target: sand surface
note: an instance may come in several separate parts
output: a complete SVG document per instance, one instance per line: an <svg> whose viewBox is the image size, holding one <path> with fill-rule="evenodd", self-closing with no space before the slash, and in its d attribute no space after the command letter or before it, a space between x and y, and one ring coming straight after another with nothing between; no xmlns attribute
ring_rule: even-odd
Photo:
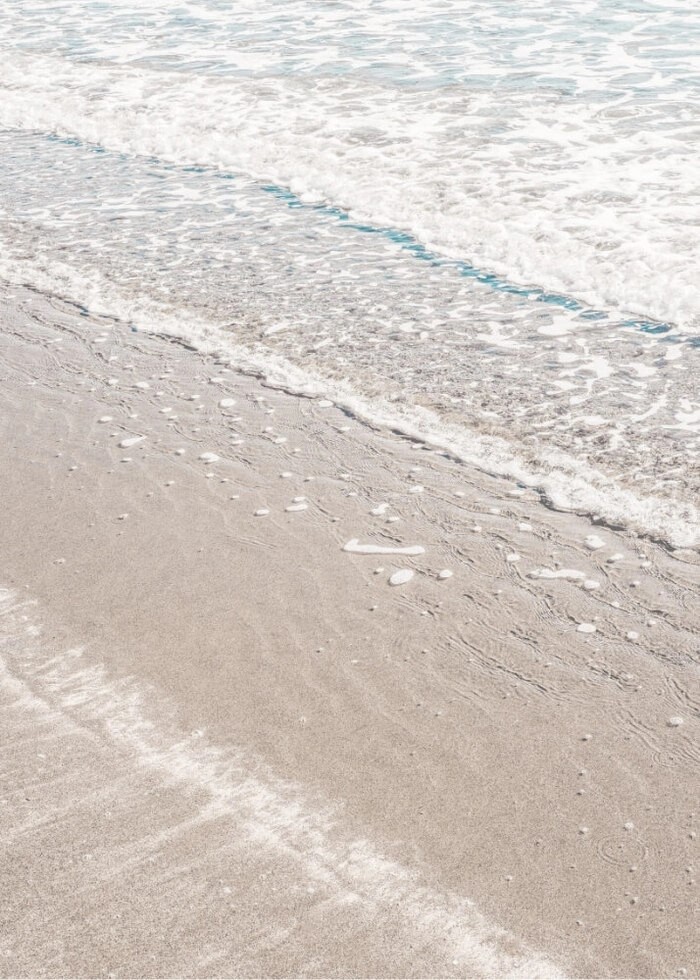
<svg viewBox="0 0 700 980"><path fill-rule="evenodd" d="M300 398L237 372L233 363L80 311L29 289L0 290L0 658L0 976L281 976L699 976L697 897L700 724L698 557L543 506L535 493L481 474L396 433L373 430L324 401Z"/></svg>

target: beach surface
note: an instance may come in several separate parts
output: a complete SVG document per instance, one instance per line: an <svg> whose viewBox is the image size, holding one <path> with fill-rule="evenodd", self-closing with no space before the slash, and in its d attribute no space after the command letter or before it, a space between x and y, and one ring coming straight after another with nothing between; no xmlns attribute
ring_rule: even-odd
<svg viewBox="0 0 700 980"><path fill-rule="evenodd" d="M440 976L699 976L697 933L700 722L698 555L548 507L534 491L459 463L435 448L363 422L321 398L302 398L239 371L231 352L203 353L16 285L0 289L0 699L1 977Z"/></svg>

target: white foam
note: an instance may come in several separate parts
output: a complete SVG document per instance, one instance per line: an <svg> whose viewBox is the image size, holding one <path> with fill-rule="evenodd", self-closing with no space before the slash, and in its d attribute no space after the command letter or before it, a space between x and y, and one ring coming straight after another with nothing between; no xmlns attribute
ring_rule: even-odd
<svg viewBox="0 0 700 980"><path fill-rule="evenodd" d="M540 86L486 86L453 84L427 90L419 86L392 86L358 72L328 72L322 79L302 71L254 76L165 70L158 63L148 66L148 48L134 83L132 66L112 60L109 45L102 42L103 56L78 62L19 48L13 35L0 63L0 126L67 134L120 151L184 163L211 164L293 188L304 200L342 203L361 219L414 232L430 247L465 258L525 284L543 281L549 289L578 296L596 308L631 306L634 312L676 322L698 323L700 289L690 257L699 251L700 233L694 225L678 222L673 200L691 200L695 187L695 161L687 121L675 114L668 137L661 125L641 131L629 87L621 89L614 113L603 111L596 100L573 103L545 79L557 66L537 64ZM497 26L474 31L465 11L457 15L462 77L465 63L478 75L491 56L477 44L484 32L497 39L512 32L503 12ZM596 60L601 89L614 83L594 46L568 44L574 88L595 82L588 58ZM654 107L657 119L673 105L661 89ZM494 59L485 72L508 78L508 67ZM368 126L376 128L378 140L357 139ZM402 47L401 25L395 22L393 44ZM644 166L632 166L631 159L644 152ZM518 81L529 72L518 65ZM508 117L504 134L497 127ZM690 98L681 89L679 103ZM316 7L307 18L316 21Z"/></svg>
<svg viewBox="0 0 700 980"><path fill-rule="evenodd" d="M643 533L651 532L676 547L694 547L700 540L700 509L695 505L631 490L587 463L557 449L542 446L535 454L521 455L520 448L499 437L486 435L461 424L450 423L426 408L367 398L344 383L322 378L271 353L252 352L207 321L182 311L175 315L151 299L128 294L93 272L87 279L77 269L53 259L46 265L39 254L31 258L15 256L9 240L0 232L0 274L11 282L23 283L29 278L35 286L90 306L92 312L121 316L129 322L138 321L141 329L183 338L205 352L225 348L230 351L240 369L263 375L268 383L307 395L332 394L335 405L375 424L398 430L415 439L450 452L455 457L491 473L512 478L520 484L540 490L557 509L597 514Z"/></svg>

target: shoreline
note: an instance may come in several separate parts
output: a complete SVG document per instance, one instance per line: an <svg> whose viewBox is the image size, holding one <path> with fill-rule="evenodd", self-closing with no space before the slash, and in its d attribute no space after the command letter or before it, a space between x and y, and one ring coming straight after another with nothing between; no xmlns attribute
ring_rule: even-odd
<svg viewBox="0 0 700 980"><path fill-rule="evenodd" d="M30 290L50 302L57 282L64 287L65 302L86 314L128 324L134 331L169 339L208 356L230 358L240 371L290 395L331 399L337 406L373 428L390 429L433 450L448 452L455 460L494 478L513 481L536 492L543 505L596 522L607 528L625 530L678 552L679 557L700 562L700 511L691 498L658 496L647 492L640 494L620 480L620 474L610 473L554 444L533 449L516 446L505 438L446 420L430 408L356 393L343 378L322 377L259 343L237 342L221 324L209 323L200 317L183 317L146 298L127 297L110 283L94 278L86 294L85 285L69 266L52 265L50 274L44 269L34 268L33 279L43 287L22 285L20 272L23 263L6 258L0 269L9 289Z"/></svg>
<svg viewBox="0 0 700 980"><path fill-rule="evenodd" d="M149 975L149 951L163 948L162 970L195 975L495 975L693 976L694 834L700 693L697 669L697 567L653 542L544 507L534 492L448 459L444 453L352 418L328 400L296 397L236 371L233 363L71 308L60 301L14 286L15 300L0 295L2 386L0 585L38 603L28 622L44 629L29 656L12 634L3 681L15 707L4 723L15 787L0 819L13 840L7 923L10 975ZM17 683L45 704L46 718L12 691ZM78 892L88 852L97 865L89 887ZM389 552L375 555L344 550L354 540ZM142 726L145 743L135 747L129 725ZM163 894L148 880L155 857ZM404 585L389 584L400 570L414 573ZM118 828L103 815L110 807L124 818ZM188 748L194 732L205 748Z"/></svg>

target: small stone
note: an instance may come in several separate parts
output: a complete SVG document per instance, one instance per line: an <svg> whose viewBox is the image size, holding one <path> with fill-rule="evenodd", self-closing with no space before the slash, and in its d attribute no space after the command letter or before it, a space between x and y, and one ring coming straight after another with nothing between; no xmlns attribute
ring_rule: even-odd
<svg viewBox="0 0 700 980"><path fill-rule="evenodd" d="M590 550L597 550L605 546L605 541L597 535L589 535L585 540L585 546Z"/></svg>

